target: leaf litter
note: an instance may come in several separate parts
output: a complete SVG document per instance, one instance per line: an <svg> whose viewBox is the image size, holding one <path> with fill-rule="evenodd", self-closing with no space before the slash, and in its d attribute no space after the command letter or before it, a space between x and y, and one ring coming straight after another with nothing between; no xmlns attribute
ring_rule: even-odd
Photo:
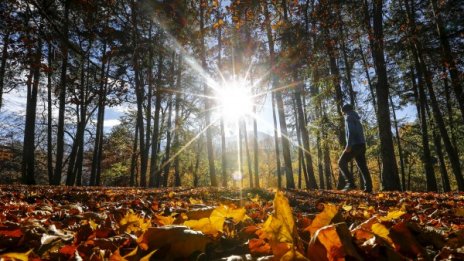
<svg viewBox="0 0 464 261"><path fill-rule="evenodd" d="M453 193L383 192L369 195L359 191L348 192L328 191L246 189L241 193L237 190L217 188L175 188L157 189L31 186L0 186L0 260L110 260L114 261L139 260L464 260L464 193Z"/></svg>

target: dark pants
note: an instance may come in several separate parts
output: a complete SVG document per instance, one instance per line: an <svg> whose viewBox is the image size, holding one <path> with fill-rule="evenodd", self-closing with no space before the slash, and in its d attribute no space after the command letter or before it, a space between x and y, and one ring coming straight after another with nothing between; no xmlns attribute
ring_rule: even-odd
<svg viewBox="0 0 464 261"><path fill-rule="evenodd" d="M341 172L348 186L353 187L355 186L353 174L349 172L348 163L354 158L361 173L362 178L364 182L364 189L372 190L372 182L370 174L367 165L365 154L366 148L365 144L357 144L352 146L351 151L349 152L344 151L339 160L338 164Z"/></svg>

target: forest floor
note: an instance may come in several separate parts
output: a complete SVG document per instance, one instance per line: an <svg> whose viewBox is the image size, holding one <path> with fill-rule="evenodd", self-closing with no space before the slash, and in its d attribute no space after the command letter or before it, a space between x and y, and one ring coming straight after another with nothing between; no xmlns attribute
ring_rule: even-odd
<svg viewBox="0 0 464 261"><path fill-rule="evenodd" d="M241 191L229 189L211 188L139 189L125 188L0 185L0 260L218 260L333 260L344 257L350 260L406 260L411 259L464 260L464 193L447 193L383 192L368 194L359 191L343 192L332 190L327 191L247 189Z"/></svg>

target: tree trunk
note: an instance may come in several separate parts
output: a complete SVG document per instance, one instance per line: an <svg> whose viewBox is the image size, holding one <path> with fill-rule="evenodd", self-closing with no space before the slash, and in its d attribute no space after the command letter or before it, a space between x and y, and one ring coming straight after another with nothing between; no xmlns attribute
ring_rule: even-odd
<svg viewBox="0 0 464 261"><path fill-rule="evenodd" d="M2 55L0 66L0 112L3 104L2 99L4 87L4 78L6 70L6 65L8 57L8 50L10 39L10 31L8 28L3 38L3 42Z"/></svg>
<svg viewBox="0 0 464 261"><path fill-rule="evenodd" d="M302 139L301 137L302 135L300 127L300 120L296 102L296 98L293 101L293 107L295 114L295 125L297 135L298 149L298 188L301 188L302 174L304 175L306 188L310 188L310 183L308 178L307 167L304 157L305 151L304 153L304 148L302 144Z"/></svg>
<svg viewBox="0 0 464 261"><path fill-rule="evenodd" d="M47 73L47 159L48 181L51 186L53 183L53 146L52 127L53 123L52 116L52 72L51 70L52 66L52 55L53 53L52 48L52 44L48 41L48 52L47 59L49 71Z"/></svg>
<svg viewBox="0 0 464 261"><path fill-rule="evenodd" d="M428 128L426 114L426 99L424 90L422 74L419 70L417 75L418 79L418 84L416 84L414 71L411 67L411 72L413 89L416 102L417 114L419 117L421 128L421 132L423 152L423 159L424 167L427 183L427 191L436 191L437 187L433 188L433 180L435 180L435 175L432 163L432 159L429 147Z"/></svg>
<svg viewBox="0 0 464 261"><path fill-rule="evenodd" d="M146 119L146 128L145 145L144 152L147 162L147 172L148 170L148 159L150 150L151 134L152 105L153 91L154 86L153 79L153 48L150 44L148 57L148 69L147 74L148 83L147 104L145 117ZM149 37L150 41L155 41L152 37L152 21L150 21L149 33Z"/></svg>
<svg viewBox="0 0 464 261"><path fill-rule="evenodd" d="M255 116L253 119L253 124L254 138L253 142L254 154L254 165L255 183L255 187L258 188L260 187L259 176L259 154L258 139L257 120ZM256 114L256 105L254 105L254 114Z"/></svg>
<svg viewBox="0 0 464 261"><path fill-rule="evenodd" d="M415 62L418 69L418 79L424 79L428 92L432 109L434 121L439 130L445 146L451 165L454 174L456 179L459 191L464 189L464 179L462 175L459 157L454 147L453 147L444 122L433 87L432 78L426 65L422 51L422 47L416 38L412 38L411 47ZM407 11L410 33L414 34L416 30L414 13L410 7L409 2L406 0L405 5ZM425 96L425 90L424 92L424 98Z"/></svg>
<svg viewBox="0 0 464 261"><path fill-rule="evenodd" d="M136 176L136 169L138 157L137 153L138 143L138 130L139 124L138 120L136 120L135 129L135 133L133 142L131 159L130 174L130 186L138 186L138 184Z"/></svg>
<svg viewBox="0 0 464 261"><path fill-rule="evenodd" d="M390 94L389 98L392 110L394 127L395 129L397 148L398 146L398 151L400 159L401 178L402 180L402 190L404 191L406 190L405 183L405 169L404 162L403 149L402 149L400 136L396 114L396 110L391 96Z"/></svg>
<svg viewBox="0 0 464 261"><path fill-rule="evenodd" d="M441 46L443 58L443 62L445 66L448 70L450 75L451 80L451 84L453 88L456 95L456 99L458 103L464 123L464 93L463 91L460 77L461 73L459 71L452 53L446 30L439 9L437 0L430 0L439 38Z"/></svg>
<svg viewBox="0 0 464 261"><path fill-rule="evenodd" d="M437 134L435 129L433 129L433 135L435 148L439 162L440 171L441 177L442 182L443 192L450 192L451 188L448 173L447 171L443 153L442 148L441 140L439 135Z"/></svg>
<svg viewBox="0 0 464 261"><path fill-rule="evenodd" d="M68 169L66 179L66 185L71 186L75 185L76 181L76 167L75 169L76 164L80 164L77 162L78 154L83 138L84 140L85 120L86 108L85 91L86 93L85 86L85 60L86 56L82 56L81 65L81 72L79 96L79 102L76 109L79 113L77 115L77 129L72 148L69 158Z"/></svg>
<svg viewBox="0 0 464 261"><path fill-rule="evenodd" d="M272 87L275 94L276 103L278 111L282 146L282 152L284 160L286 176L286 187L290 189L295 188L295 184L293 174L289 139L287 129L287 125L285 115L285 110L281 91L277 89L279 85L278 72L273 70L272 77ZM275 58L274 43L270 21L270 16L267 4L267 1L264 5L265 23L268 41L270 56L270 66L274 70L275 63Z"/></svg>
<svg viewBox="0 0 464 261"><path fill-rule="evenodd" d="M388 98L389 98L389 87L385 60L383 43L384 39L383 34L383 0L374 0L373 11L373 37L370 37L373 47L372 51L377 75L377 79L376 90L378 106L378 120L380 143L382 162L382 185L384 190L401 190L401 188L396 161L394 151L393 140L391 130L391 123Z"/></svg>
<svg viewBox="0 0 464 261"><path fill-rule="evenodd" d="M178 60L178 64L176 84L175 107L175 122L174 145L174 149L176 152L180 150L179 137L181 132L180 130L181 126L180 119L180 111L181 95L180 91L182 86L182 55L179 55ZM181 155L176 155L174 162L174 186L181 186L181 179L179 165L179 156Z"/></svg>
<svg viewBox="0 0 464 261"><path fill-rule="evenodd" d="M55 166L54 181L54 185L59 185L61 181L64 153L64 129L66 98L67 77L68 55L68 48L67 43L69 36L69 10L70 0L65 0L64 7L63 32L63 36L64 38L61 43L62 60L60 80L59 97L58 127L57 130L57 149Z"/></svg>
<svg viewBox="0 0 464 261"><path fill-rule="evenodd" d="M271 97L272 101L272 112L273 116L274 136L275 147L276 167L276 171L278 183L278 189L282 188L282 183L281 179L282 175L281 171L280 152L279 144L278 129L277 121L276 116L276 110L274 94L273 92Z"/></svg>
<svg viewBox="0 0 464 261"><path fill-rule="evenodd" d="M172 122L172 97L169 97L168 114L167 124L166 133L167 131L166 140L166 144L165 155L163 165L164 166L163 173L164 171L163 180L163 186L166 187L168 186L169 175L170 171L170 164L171 160L170 156L172 136L171 134Z"/></svg>
<svg viewBox="0 0 464 261"><path fill-rule="evenodd" d="M159 136L160 128L159 124L160 122L161 100L161 85L163 69L163 57L161 53L158 59L158 67L157 78L156 82L158 86L155 92L155 111L153 127L153 131L151 145L150 173L149 184L150 187L160 187L161 183L161 178L160 171L158 167L158 152Z"/></svg>
<svg viewBox="0 0 464 261"><path fill-rule="evenodd" d="M242 121L243 126L244 136L245 145L247 161L248 170L250 185L251 188L255 187L253 183L253 175L251 158L249 150L248 135L247 131L246 124L245 120Z"/></svg>
<svg viewBox="0 0 464 261"><path fill-rule="evenodd" d="M36 183L35 178L35 131L36 117L37 101L38 89L40 81L40 68L42 56L42 35L41 37L42 28L39 28L38 35L38 41L35 53L33 55L30 66L31 74L30 76L33 76L33 83L31 83L32 78L29 77L27 86L28 88L27 95L28 97L27 102L26 117L23 152L23 156L22 183L25 184L32 185Z"/></svg>
<svg viewBox="0 0 464 261"><path fill-rule="evenodd" d="M310 153L309 136L308 131L306 127L306 120L301 99L301 93L302 87L300 83L296 88L294 95L294 99L296 103L295 107L297 111L298 130L296 131L300 133L300 135L303 148L301 148L304 156L304 163L305 161L304 170L305 176L306 188L312 189L316 189L318 188L314 173L312 157ZM296 76L294 74L294 81L299 82Z"/></svg>
<svg viewBox="0 0 464 261"><path fill-rule="evenodd" d="M96 133L92 161L90 181L91 186L100 186L100 174L102 154L103 136L103 126L105 110L106 96L106 92L107 72L108 72L107 68L109 68L109 61L106 66L106 52L107 46L105 41L103 46L100 73L100 86L98 98L98 104L96 129Z"/></svg>
<svg viewBox="0 0 464 261"><path fill-rule="evenodd" d="M214 153L213 142L212 144L213 135L211 127L211 103L209 99L205 99L205 115L206 129L207 127L206 134L206 140L208 157L209 169L210 178L211 186L217 186L217 182L216 178ZM204 9L206 5L206 0L200 0L200 57L201 63L203 70L207 71L206 55L205 44L205 32L204 19L205 11ZM202 83L204 84L204 95L208 97L210 93L209 88L206 83Z"/></svg>

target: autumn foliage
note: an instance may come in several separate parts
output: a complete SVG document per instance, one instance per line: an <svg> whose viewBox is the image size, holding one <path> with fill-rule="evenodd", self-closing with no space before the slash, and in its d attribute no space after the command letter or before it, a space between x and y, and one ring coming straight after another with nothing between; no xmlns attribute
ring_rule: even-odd
<svg viewBox="0 0 464 261"><path fill-rule="evenodd" d="M315 191L291 190L286 191L254 190L239 191L209 188L186 189L82 188L77 187L19 186L2 186L0 192L0 260L110 260L114 261L131 260L404 260L415 259L460 260L464 258L464 195L457 193L452 194L416 193L388 193L366 194L361 192Z"/></svg>

